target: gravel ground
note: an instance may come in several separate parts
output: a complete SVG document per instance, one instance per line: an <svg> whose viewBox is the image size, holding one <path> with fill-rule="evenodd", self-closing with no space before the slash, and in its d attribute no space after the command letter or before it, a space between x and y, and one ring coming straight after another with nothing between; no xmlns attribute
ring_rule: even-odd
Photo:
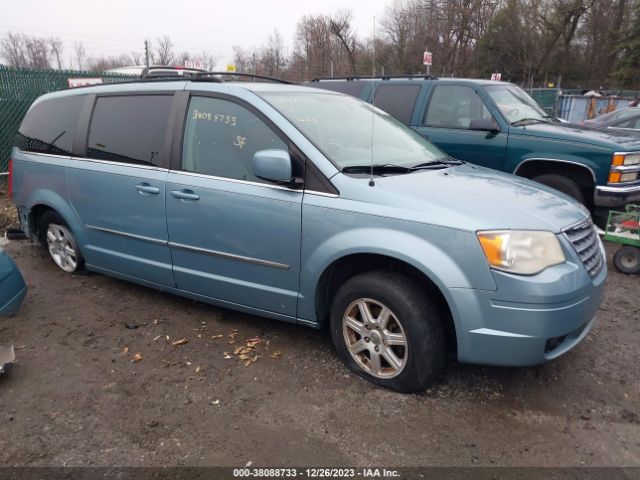
<svg viewBox="0 0 640 480"><path fill-rule="evenodd" d="M57 269L40 249L23 240L5 246L21 268L30 289L19 315L0 321L0 344L16 346L17 364L0 381L0 465L65 466L109 465L126 466L214 465L243 466L250 461L255 465L448 466L525 466L640 465L640 327L638 309L640 278L623 276L612 269L611 256L616 246L607 245L610 271L605 298L593 331L580 346L551 364L533 368L490 368L450 363L445 381L418 395L404 395L377 388L348 372L334 356L328 333L224 310L95 274L70 276ZM255 337L260 340L246 357L258 360L247 365L233 351ZM184 337L189 343L173 345Z"/></svg>

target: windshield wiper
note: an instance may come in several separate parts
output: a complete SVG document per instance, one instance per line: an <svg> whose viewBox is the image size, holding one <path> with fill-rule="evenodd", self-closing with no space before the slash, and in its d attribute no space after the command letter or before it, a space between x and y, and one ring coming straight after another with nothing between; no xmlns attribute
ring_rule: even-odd
<svg viewBox="0 0 640 480"><path fill-rule="evenodd" d="M521 126L525 125L529 123L549 123L551 122L547 119L543 118L525 118L518 120L511 123L512 126Z"/></svg>
<svg viewBox="0 0 640 480"><path fill-rule="evenodd" d="M397 173L395 174L406 173L410 173L416 171L427 169L438 169L445 168L450 165L460 165L465 162L448 157L442 157L444 158L435 159L431 161L409 166L409 165L404 166L400 165L390 164L359 165L351 166L347 166L342 169L342 172L347 173L370 173L372 170L374 174Z"/></svg>
<svg viewBox="0 0 640 480"><path fill-rule="evenodd" d="M427 162L422 163L409 167L412 171L424 169L440 168L444 165L460 165L465 162L453 158L449 156L440 158Z"/></svg>
<svg viewBox="0 0 640 480"><path fill-rule="evenodd" d="M407 173L411 171L411 167L397 165L391 164L375 164L371 165L357 165L347 166L342 169L342 173L366 173L373 172L374 174L395 173Z"/></svg>

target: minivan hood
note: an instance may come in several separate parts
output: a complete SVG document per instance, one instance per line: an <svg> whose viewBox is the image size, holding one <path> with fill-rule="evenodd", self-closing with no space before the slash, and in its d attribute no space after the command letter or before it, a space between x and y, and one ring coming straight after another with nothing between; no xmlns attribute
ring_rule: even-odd
<svg viewBox="0 0 640 480"><path fill-rule="evenodd" d="M510 132L511 135L519 135L542 138L576 142L604 147L608 147L615 151L635 151L640 150L640 136L630 132L612 130L587 126L581 126L573 124L551 123L537 123L520 127L511 127Z"/></svg>
<svg viewBox="0 0 640 480"><path fill-rule="evenodd" d="M575 200L555 190L520 177L469 164L465 164L456 167L375 178L375 186L368 187L368 181L363 178L358 196L363 200L373 215L381 215L471 231L497 229L547 230L556 233L586 218L586 210Z"/></svg>

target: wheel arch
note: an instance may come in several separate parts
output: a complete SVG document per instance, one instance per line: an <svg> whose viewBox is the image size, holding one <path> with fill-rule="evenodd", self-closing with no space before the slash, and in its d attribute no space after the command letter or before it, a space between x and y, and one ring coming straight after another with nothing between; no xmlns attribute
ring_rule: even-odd
<svg viewBox="0 0 640 480"><path fill-rule="evenodd" d="M547 174L558 174L571 179L586 193L586 198L593 198L593 194L597 181L595 170L591 165L572 160L548 158L528 158L521 161L514 170L513 174L532 179L540 175Z"/></svg>
<svg viewBox="0 0 640 480"><path fill-rule="evenodd" d="M404 260L386 254L376 253L350 253L333 260L324 270L318 280L315 291L314 304L317 320L321 326L327 325L330 311L331 302L339 287L346 281L356 275L379 270L393 271L406 276L414 281L420 288L422 292L433 300L443 321L443 326L448 349L453 352L457 347L457 338L455 324L450 306L440 287L422 270Z"/></svg>
<svg viewBox="0 0 640 480"><path fill-rule="evenodd" d="M70 228L79 244L84 244L84 230L74 211L68 203L61 196L50 190L35 190L27 203L29 206L26 214L28 225L28 232L25 232L33 239L40 239L39 225L40 219L45 212L50 210L55 212L60 215Z"/></svg>

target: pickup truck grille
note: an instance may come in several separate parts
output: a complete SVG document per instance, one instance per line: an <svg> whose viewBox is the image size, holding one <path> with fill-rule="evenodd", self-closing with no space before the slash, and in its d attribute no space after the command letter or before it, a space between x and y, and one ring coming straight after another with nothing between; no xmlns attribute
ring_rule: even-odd
<svg viewBox="0 0 640 480"><path fill-rule="evenodd" d="M564 233L574 248L584 265L586 269L593 278L601 272L605 265L605 261L601 252L597 235L593 224L590 219L586 219L584 222L566 229Z"/></svg>

